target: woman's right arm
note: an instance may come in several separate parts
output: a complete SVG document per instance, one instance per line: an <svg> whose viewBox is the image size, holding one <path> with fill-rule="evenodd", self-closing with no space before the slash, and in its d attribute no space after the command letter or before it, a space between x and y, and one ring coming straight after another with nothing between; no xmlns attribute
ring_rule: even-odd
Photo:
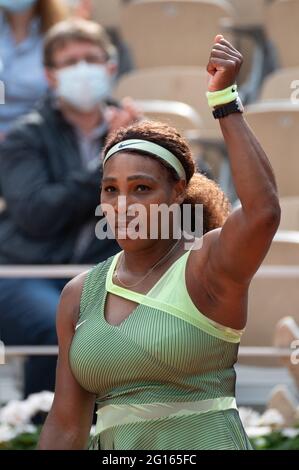
<svg viewBox="0 0 299 470"><path fill-rule="evenodd" d="M71 281L67 284L62 293L57 315L57 329L59 348L59 354L56 375L56 384L54 401L42 431L38 447L39 450L81 450L86 448L91 427L95 400L95 396L83 389L75 379L71 371L69 363L69 351L74 333L74 328L78 318L81 293L86 272Z"/></svg>

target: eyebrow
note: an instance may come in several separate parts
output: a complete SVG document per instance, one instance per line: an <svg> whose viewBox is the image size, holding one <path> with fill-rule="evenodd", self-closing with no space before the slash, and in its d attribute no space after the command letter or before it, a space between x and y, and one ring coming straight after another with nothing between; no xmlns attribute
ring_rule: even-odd
<svg viewBox="0 0 299 470"><path fill-rule="evenodd" d="M132 175L127 178L127 181L131 181L140 179L147 180L152 182L156 182L156 179L151 176L142 174L135 174L137 175ZM113 177L104 177L102 181L104 182L102 183L109 182L116 182L117 180L117 178Z"/></svg>

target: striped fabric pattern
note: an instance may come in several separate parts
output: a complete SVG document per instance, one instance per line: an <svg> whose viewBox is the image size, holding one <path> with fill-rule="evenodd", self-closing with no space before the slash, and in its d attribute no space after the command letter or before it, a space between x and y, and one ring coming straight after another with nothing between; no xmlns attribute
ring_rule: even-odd
<svg viewBox="0 0 299 470"><path fill-rule="evenodd" d="M234 365L237 359L238 344L228 342L215 337L184 321L163 311L140 304L120 326L109 325L105 320L104 309L107 293L105 287L106 276L113 258L108 259L91 270L86 279L82 293L78 325L72 343L69 356L71 368L74 375L82 387L96 395L98 406L114 405L181 402L204 400L235 395L235 376ZM92 448L105 450L118 449L169 450L194 449L251 449L250 444L242 426L237 410L231 409L223 411L214 411L188 416L157 418L145 423L137 423L121 425L105 430L93 440Z"/></svg>

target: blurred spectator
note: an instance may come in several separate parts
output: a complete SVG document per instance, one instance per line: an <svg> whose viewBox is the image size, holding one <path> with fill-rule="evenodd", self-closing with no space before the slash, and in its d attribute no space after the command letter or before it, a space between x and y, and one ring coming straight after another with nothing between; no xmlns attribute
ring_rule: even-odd
<svg viewBox="0 0 299 470"><path fill-rule="evenodd" d="M0 180L7 208L0 215L0 264L39 264L96 263L105 259L120 249L114 240L98 240L95 236L95 208L99 204L101 169L99 154L108 133L139 119L139 114L132 102L126 100L121 107L109 100L111 89L111 78L116 72L115 51L102 28L98 24L83 20L69 20L52 27L45 40L44 59L49 84L52 91L37 108L18 122L0 146ZM41 345L56 344L55 315L63 281L36 279L0 279L0 325L1 339L7 344L15 345L20 344ZM55 363L54 358L31 358L27 366L26 394L53 388Z"/></svg>
<svg viewBox="0 0 299 470"><path fill-rule="evenodd" d="M29 112L37 101L45 92L47 88L47 83L42 64L42 52L43 34L56 23L66 18L67 10L60 0L0 0L0 80L5 84L5 105L0 105L0 140L5 135L19 116Z"/></svg>

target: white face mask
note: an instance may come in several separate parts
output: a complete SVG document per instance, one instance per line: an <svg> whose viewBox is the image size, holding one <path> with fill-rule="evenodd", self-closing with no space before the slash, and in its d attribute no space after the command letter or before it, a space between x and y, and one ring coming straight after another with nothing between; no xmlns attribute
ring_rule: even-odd
<svg viewBox="0 0 299 470"><path fill-rule="evenodd" d="M99 105L109 97L111 93L111 81L110 76L105 65L89 64L83 61L75 65L64 68L56 72L57 80L58 78L57 96L61 98L78 110L85 112L89 112Z"/></svg>
<svg viewBox="0 0 299 470"><path fill-rule="evenodd" d="M0 9L1 7L10 12L15 13L22 12L30 8L35 4L37 0L0 0Z"/></svg>

